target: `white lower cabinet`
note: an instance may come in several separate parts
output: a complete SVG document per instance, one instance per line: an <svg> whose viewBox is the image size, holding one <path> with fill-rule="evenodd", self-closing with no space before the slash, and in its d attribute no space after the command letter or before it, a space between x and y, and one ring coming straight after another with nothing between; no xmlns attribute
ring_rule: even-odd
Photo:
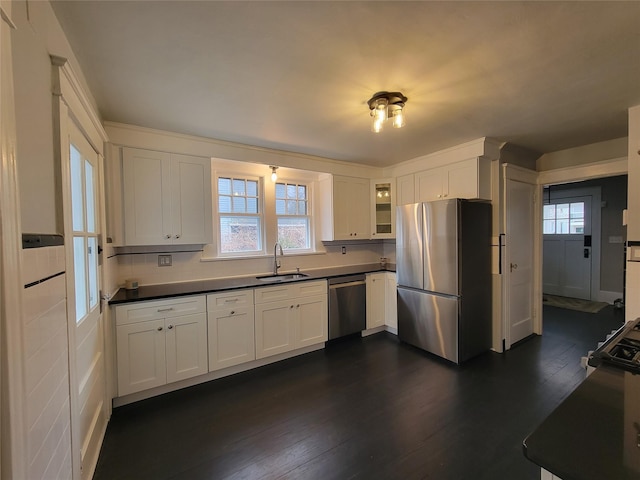
<svg viewBox="0 0 640 480"><path fill-rule="evenodd" d="M209 371L214 371L255 360L255 338L253 289L248 289L208 295L207 300L209 365Z"/></svg>
<svg viewBox="0 0 640 480"><path fill-rule="evenodd" d="M397 289L395 272L377 272L366 275L366 284L367 294L366 298L367 304L366 327L370 329L382 326L387 326L392 333L397 333L397 306L396 293Z"/></svg>
<svg viewBox="0 0 640 480"><path fill-rule="evenodd" d="M328 313L327 298L327 284L325 280L309 282L300 282L255 289L255 319L256 359L264 358L270 356L325 342L328 337L328 330L327 317Z"/></svg>
<svg viewBox="0 0 640 480"><path fill-rule="evenodd" d="M133 303L116 307L116 336L118 396L122 396L203 374L208 371L206 305L205 296L195 296L158 301Z"/></svg>
<svg viewBox="0 0 640 480"><path fill-rule="evenodd" d="M375 328L385 324L385 273L382 272L367 274L366 277L366 325L367 329Z"/></svg>

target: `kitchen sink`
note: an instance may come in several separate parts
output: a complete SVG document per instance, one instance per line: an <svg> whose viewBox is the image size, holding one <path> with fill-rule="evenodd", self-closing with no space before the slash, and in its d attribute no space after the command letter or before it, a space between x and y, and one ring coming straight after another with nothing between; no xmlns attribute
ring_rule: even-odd
<svg viewBox="0 0 640 480"><path fill-rule="evenodd" d="M303 273L293 273L291 274L282 274L256 277L257 280L265 282L278 282L294 280L300 279L308 277L308 275Z"/></svg>

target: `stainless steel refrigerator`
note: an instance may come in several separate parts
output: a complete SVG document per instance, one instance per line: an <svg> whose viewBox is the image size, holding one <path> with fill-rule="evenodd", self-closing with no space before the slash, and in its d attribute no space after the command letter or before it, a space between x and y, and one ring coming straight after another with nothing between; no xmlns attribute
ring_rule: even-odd
<svg viewBox="0 0 640 480"><path fill-rule="evenodd" d="M491 204L458 199L397 206L396 266L398 285L398 335L401 340L458 364L489 349L491 345L491 281Z"/></svg>

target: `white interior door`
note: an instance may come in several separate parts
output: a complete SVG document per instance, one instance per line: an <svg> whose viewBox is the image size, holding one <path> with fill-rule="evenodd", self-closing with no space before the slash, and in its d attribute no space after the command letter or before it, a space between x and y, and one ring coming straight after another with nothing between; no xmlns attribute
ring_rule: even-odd
<svg viewBox="0 0 640 480"><path fill-rule="evenodd" d="M100 294L101 267L99 263L99 240L101 221L99 205L99 184L100 160L98 155L75 125L70 120L69 125L68 175L70 191L70 211L65 212L70 216L67 222L67 252L70 269L68 294L69 316L69 332L71 356L70 368L71 396L72 441L75 455L80 455L79 459L83 478L90 478L92 472L82 468L83 465L94 465L101 443L101 436L107 420L104 406L105 384L104 346Z"/></svg>
<svg viewBox="0 0 640 480"><path fill-rule="evenodd" d="M543 206L543 293L590 300L591 299L592 251L591 196L576 197L553 199Z"/></svg>
<svg viewBox="0 0 640 480"><path fill-rule="evenodd" d="M505 178L505 225L506 235L504 271L505 277L505 348L509 349L511 345L533 333L534 251L534 235L535 215L534 204L536 185Z"/></svg>

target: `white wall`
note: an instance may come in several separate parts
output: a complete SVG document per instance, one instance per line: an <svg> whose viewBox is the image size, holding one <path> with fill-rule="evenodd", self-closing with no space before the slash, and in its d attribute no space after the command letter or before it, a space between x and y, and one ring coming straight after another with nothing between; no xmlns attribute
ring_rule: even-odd
<svg viewBox="0 0 640 480"><path fill-rule="evenodd" d="M25 391L21 393L25 420L27 457L23 459L28 479L71 479L71 455L69 373L67 339L64 246L22 250L21 284L25 286L22 297L22 319L18 319L22 331L23 347L22 358L11 358L24 368ZM63 233L60 175L60 166L54 152L54 143L57 139L54 131L51 54L67 57L80 76L80 69L49 3L17 0L12 3L12 18L17 28L12 33L12 63L15 89L16 129L17 144L16 151L22 232L48 234Z"/></svg>

